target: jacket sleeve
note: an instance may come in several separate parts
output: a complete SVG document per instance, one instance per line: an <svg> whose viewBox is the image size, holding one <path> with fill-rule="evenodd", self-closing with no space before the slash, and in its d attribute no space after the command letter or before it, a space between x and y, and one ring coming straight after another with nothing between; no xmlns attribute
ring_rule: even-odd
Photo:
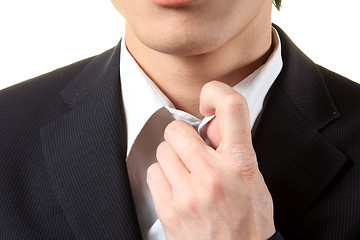
<svg viewBox="0 0 360 240"><path fill-rule="evenodd" d="M276 231L274 235L269 238L268 240L285 240L279 231Z"/></svg>

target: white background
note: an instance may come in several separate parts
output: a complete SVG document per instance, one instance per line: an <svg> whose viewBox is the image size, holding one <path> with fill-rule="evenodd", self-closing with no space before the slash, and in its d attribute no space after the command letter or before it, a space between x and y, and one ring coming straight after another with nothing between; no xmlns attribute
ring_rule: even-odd
<svg viewBox="0 0 360 240"><path fill-rule="evenodd" d="M116 45L123 33L123 20L112 5L110 0L64 0L60 1L48 0L0 0L0 89L82 59L102 52ZM283 0L283 7L279 13L274 7L273 16L273 22L279 25L306 54L316 62L355 81L360 82L360 29L360 0L354 0L301 0Z"/></svg>

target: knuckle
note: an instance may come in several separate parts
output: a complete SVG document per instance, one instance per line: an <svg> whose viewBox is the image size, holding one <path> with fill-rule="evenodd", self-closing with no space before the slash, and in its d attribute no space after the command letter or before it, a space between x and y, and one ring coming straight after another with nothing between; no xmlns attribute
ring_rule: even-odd
<svg viewBox="0 0 360 240"><path fill-rule="evenodd" d="M210 81L203 85L205 86L202 87L203 91L205 91L203 90L207 91L211 89L215 89L217 87L218 83L217 81L213 80Z"/></svg>
<svg viewBox="0 0 360 240"><path fill-rule="evenodd" d="M218 84L219 84L217 81L213 80L211 81L210 81L203 85L203 87L202 87L200 96L204 98L204 96L210 96L210 95L213 90L218 88Z"/></svg>
<svg viewBox="0 0 360 240"><path fill-rule="evenodd" d="M156 157L158 160L161 159L162 156L167 152L169 148L169 144L165 141L164 141L160 143L157 148L156 153Z"/></svg>
<svg viewBox="0 0 360 240"><path fill-rule="evenodd" d="M165 139L173 133L177 131L177 125L176 121L173 121L169 123L166 127L164 131L164 135Z"/></svg>
<svg viewBox="0 0 360 240"><path fill-rule="evenodd" d="M184 159L192 159L195 161L200 162L203 164L207 163L206 162L207 157L207 153L205 149L204 149L200 146L196 144L189 144L186 150L186 152L183 152L183 155Z"/></svg>
<svg viewBox="0 0 360 240"><path fill-rule="evenodd" d="M147 182L151 181L151 179L155 179L154 178L158 173L159 169L160 171L160 167L159 163L154 163L150 165L147 169L147 177L146 175Z"/></svg>
<svg viewBox="0 0 360 240"><path fill-rule="evenodd" d="M246 101L242 95L236 92L235 93L229 94L223 98L222 103L223 108L230 112L242 112L247 111L248 107Z"/></svg>
<svg viewBox="0 0 360 240"><path fill-rule="evenodd" d="M172 226L176 226L179 219L175 211L173 210L171 210L162 206L158 206L157 210L157 214L162 223L168 227Z"/></svg>
<svg viewBox="0 0 360 240"><path fill-rule="evenodd" d="M212 202L214 200L218 199L219 196L221 196L222 189L222 185L220 179L216 176L212 174L208 174L206 179L204 188L206 193L204 196L206 197L208 201Z"/></svg>
<svg viewBox="0 0 360 240"><path fill-rule="evenodd" d="M237 149L243 149L249 151L251 151L252 145L252 134L250 128L245 128L247 129L238 129L236 134L232 136L231 142L229 139L227 149L230 152L235 152L235 153L240 150Z"/></svg>
<svg viewBox="0 0 360 240"><path fill-rule="evenodd" d="M245 143L251 143L251 140L250 142L248 141L252 139L252 135L250 127L249 128L245 128L238 130L238 139L236 139L237 141L241 143L241 142L245 141Z"/></svg>
<svg viewBox="0 0 360 240"><path fill-rule="evenodd" d="M177 204L176 204L178 211L180 211L182 213L186 213L190 212L191 213L196 212L196 205L195 195L193 194L181 194L183 195L179 195L177 199Z"/></svg>
<svg viewBox="0 0 360 240"><path fill-rule="evenodd" d="M217 176L217 175L214 170L210 170L208 169L203 175L204 180L204 184L207 189L212 188L214 188L218 186L219 184L219 180Z"/></svg>
<svg viewBox="0 0 360 240"><path fill-rule="evenodd" d="M166 140L166 136L169 136L177 132L183 127L185 123L181 120L175 120L171 122L170 122L166 127L164 131L164 134Z"/></svg>
<svg viewBox="0 0 360 240"><path fill-rule="evenodd" d="M231 167L242 176L246 177L251 178L254 176L258 169L258 164L256 159L256 155L254 151L249 151L251 152L245 151L240 151L233 153L231 159Z"/></svg>
<svg viewBox="0 0 360 240"><path fill-rule="evenodd" d="M147 175L149 176L156 170L154 169L158 167L156 166L157 164L157 163L154 163L150 165L147 169Z"/></svg>
<svg viewBox="0 0 360 240"><path fill-rule="evenodd" d="M162 152L166 151L168 147L168 143L166 141L162 141L158 146L157 148L157 152Z"/></svg>

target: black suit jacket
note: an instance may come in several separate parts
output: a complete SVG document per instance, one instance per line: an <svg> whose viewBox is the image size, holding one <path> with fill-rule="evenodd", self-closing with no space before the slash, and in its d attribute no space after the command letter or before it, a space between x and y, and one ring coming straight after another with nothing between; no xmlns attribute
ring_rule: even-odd
<svg viewBox="0 0 360 240"><path fill-rule="evenodd" d="M3 90L0 94L0 239L141 239L128 180L125 159L126 148L124 138L119 71L120 45L109 51ZM274 201L275 225L279 232L274 238L297 239L360 239L360 89L359 85L316 65L303 54L278 27L281 39L284 67L267 96L264 110L253 141L260 168Z"/></svg>

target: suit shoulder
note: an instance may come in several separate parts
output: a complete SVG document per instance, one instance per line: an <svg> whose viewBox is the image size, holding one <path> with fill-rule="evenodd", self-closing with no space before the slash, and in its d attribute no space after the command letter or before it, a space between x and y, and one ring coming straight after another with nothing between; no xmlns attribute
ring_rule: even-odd
<svg viewBox="0 0 360 240"><path fill-rule="evenodd" d="M92 58L88 58L34 78L25 81L10 87L0 90L0 145L5 146L11 143L11 140L21 139L26 135L29 137L35 135L41 125L50 120L56 115L67 110L67 106L63 103L59 97L59 91L85 67Z"/></svg>
<svg viewBox="0 0 360 240"><path fill-rule="evenodd" d="M340 111L348 111L356 113L360 116L360 84L350 80L347 78L329 70L323 67L319 66L319 68L324 78L325 84L326 84L330 94Z"/></svg>
<svg viewBox="0 0 360 240"><path fill-rule="evenodd" d="M360 85L344 77L324 68L320 67L322 73L329 92L339 113L340 117L334 121L326 128L323 131L324 136L346 155L353 163L355 162L360 163L360 151L359 147L360 141L360 134L359 136L360 128Z"/></svg>
<svg viewBox="0 0 360 240"><path fill-rule="evenodd" d="M88 62L90 62L93 57L91 57L60 68L36 77L24 81L4 89L0 91L0 107L7 103L16 104L17 101L24 101L25 98L34 97L38 98L41 93L47 94L45 93L51 94L58 89L60 89L64 86L75 76L79 73Z"/></svg>
<svg viewBox="0 0 360 240"><path fill-rule="evenodd" d="M0 112L2 116L6 115L10 111L14 113L15 109L18 113L23 107L32 108L50 103L52 99L56 97L62 88L68 84L71 80L79 74L79 73L94 57L88 58L60 68L33 78L24 81L4 89L0 90Z"/></svg>
<svg viewBox="0 0 360 240"><path fill-rule="evenodd" d="M100 54L77 62L12 86L0 91L0 143L6 139L15 139L20 137L24 134L31 135L36 133L42 125L52 121L52 120L70 110L70 107L59 94L71 83L78 88L83 88L83 86L77 86L78 82L73 81L82 74L92 74L93 72L104 71L105 66L111 65L109 62L114 53L117 48L112 48ZM112 60L118 64L119 57Z"/></svg>

